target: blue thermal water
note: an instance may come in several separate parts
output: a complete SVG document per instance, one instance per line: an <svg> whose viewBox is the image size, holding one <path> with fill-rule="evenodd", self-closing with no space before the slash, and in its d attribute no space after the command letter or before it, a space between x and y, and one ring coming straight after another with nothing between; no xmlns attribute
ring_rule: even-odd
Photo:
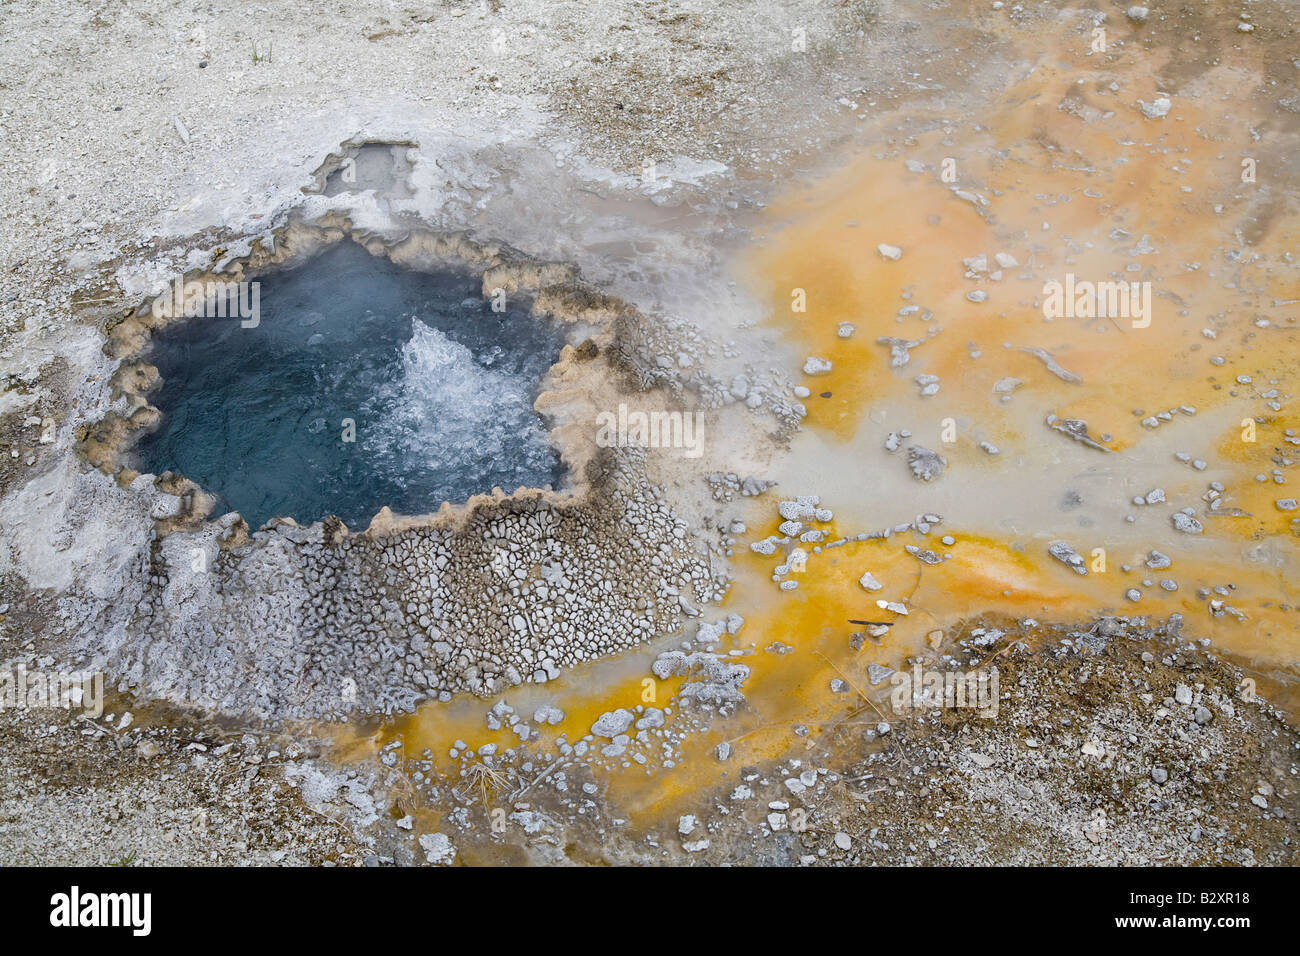
<svg viewBox="0 0 1300 956"><path fill-rule="evenodd" d="M404 269L345 240L298 268L261 278L259 324L244 328L239 318L193 318L171 325L156 337L148 360L158 367L164 384L151 400L163 413L161 427L137 444L137 467L148 472L176 471L194 480L255 527L278 515L307 523L335 513L351 527L363 527L384 504L400 514L422 514L500 485L504 490L557 483L561 469L543 424L532 408L541 379L564 345L561 331L520 308L495 313L480 294L479 281L468 272L422 273ZM355 423L351 442L345 420Z"/></svg>

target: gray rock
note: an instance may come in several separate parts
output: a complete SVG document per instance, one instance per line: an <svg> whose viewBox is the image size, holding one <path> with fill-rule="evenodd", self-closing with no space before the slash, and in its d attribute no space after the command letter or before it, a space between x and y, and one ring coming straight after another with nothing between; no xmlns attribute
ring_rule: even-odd
<svg viewBox="0 0 1300 956"><path fill-rule="evenodd" d="M890 367L897 368L907 365L910 360L910 350L922 344L919 340L910 340L894 337L878 337L876 343L888 346L891 356Z"/></svg>
<svg viewBox="0 0 1300 956"><path fill-rule="evenodd" d="M1087 575L1088 571L1081 555L1065 541L1057 541L1049 544L1048 551L1050 555L1080 575Z"/></svg>
<svg viewBox="0 0 1300 956"><path fill-rule="evenodd" d="M634 716L632 712L623 708L602 714L592 725L591 732L594 736L602 737L611 739L625 732L633 724Z"/></svg>
<svg viewBox="0 0 1300 956"><path fill-rule="evenodd" d="M886 667L876 663L871 663L868 668L868 679L870 684L874 686L882 682L887 679L895 673L894 669Z"/></svg>
<svg viewBox="0 0 1300 956"><path fill-rule="evenodd" d="M1142 113L1149 119L1162 119L1170 113L1171 105L1171 100L1167 97L1158 97L1150 103L1140 100L1139 99L1138 104Z"/></svg>
<svg viewBox="0 0 1300 956"><path fill-rule="evenodd" d="M921 446L914 445L908 449L908 463L914 476L921 481L928 482L942 475L947 463L939 454Z"/></svg>
<svg viewBox="0 0 1300 956"><path fill-rule="evenodd" d="M418 841L421 848L425 850L426 861L435 865L449 865L454 861L456 854L456 849L447 836L440 833L426 834L421 836Z"/></svg>

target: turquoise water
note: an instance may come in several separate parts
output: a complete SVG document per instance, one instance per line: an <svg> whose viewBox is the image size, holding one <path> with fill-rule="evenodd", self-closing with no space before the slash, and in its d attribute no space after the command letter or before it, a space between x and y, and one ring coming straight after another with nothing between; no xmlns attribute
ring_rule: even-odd
<svg viewBox="0 0 1300 956"><path fill-rule="evenodd" d="M565 343L559 330L520 307L497 313L481 298L479 279L467 272L421 273L402 269L346 240L299 267L261 279L259 324L246 329L239 318L193 318L169 327L157 337L147 360L158 367L164 383L151 400L163 413L161 428L138 443L136 468L147 472L178 471L221 498L221 510L238 510L253 528L278 515L308 523L335 513L352 528L363 528L384 504L401 514L422 514L500 485L504 490L559 483L560 466L540 418L531 410L541 379Z"/></svg>

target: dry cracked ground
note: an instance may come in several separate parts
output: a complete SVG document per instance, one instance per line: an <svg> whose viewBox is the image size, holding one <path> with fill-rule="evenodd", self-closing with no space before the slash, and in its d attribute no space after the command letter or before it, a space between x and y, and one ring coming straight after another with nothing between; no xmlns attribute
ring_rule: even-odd
<svg viewBox="0 0 1300 956"><path fill-rule="evenodd" d="M12 864L601 865L1295 864L1298 784L1295 494L1287 488L1300 439L1290 405L1297 362L1300 93L1294 10L1285 3L777 2L470 2L240 6L137 1L99 4L4 3L0 51L0 658L6 674L103 673L103 707L29 707L0 682L0 861ZM380 512L368 528L278 520L255 528L185 477L144 473L125 457L133 431L156 425L147 357L149 290L177 275L243 275L309 254L347 235L414 269L452 252L572 331L535 404L570 471L558 490L496 494L422 517ZM629 404L701 422L700 442L641 449L600 439L595 416ZM1122 287L1111 300L1049 300L1049 281Z"/></svg>

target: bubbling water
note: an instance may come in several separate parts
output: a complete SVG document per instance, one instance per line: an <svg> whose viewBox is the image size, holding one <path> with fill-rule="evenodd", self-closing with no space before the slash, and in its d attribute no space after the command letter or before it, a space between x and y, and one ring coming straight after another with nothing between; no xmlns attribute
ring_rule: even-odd
<svg viewBox="0 0 1300 956"><path fill-rule="evenodd" d="M256 527L277 515L308 523L334 513L351 526L364 526L382 505L407 515L432 512L445 500L459 503L475 493L558 484L562 472L542 421L531 408L543 377L565 342L559 330L520 307L496 313L480 296L477 277L462 271L415 272L398 266L345 241L297 268L262 279L260 321L251 328L237 318L193 318L170 326L157 336L149 358L164 380L153 401L163 413L161 426L136 446L137 467L151 472L180 471Z"/></svg>

